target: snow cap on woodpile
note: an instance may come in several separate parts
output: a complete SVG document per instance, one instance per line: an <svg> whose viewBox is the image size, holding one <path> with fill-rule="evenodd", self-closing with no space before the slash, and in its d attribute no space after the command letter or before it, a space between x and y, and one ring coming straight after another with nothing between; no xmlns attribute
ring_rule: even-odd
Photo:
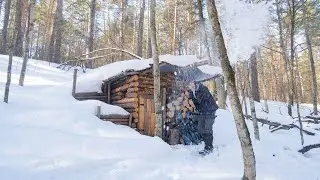
<svg viewBox="0 0 320 180"><path fill-rule="evenodd" d="M77 81L76 92L101 92L101 85L104 80L109 79L115 76L117 76L125 72L136 71L141 71L152 67L153 61L151 57L150 59L140 60L136 59L120 61L105 65L80 76ZM159 56L160 61L173 66L181 67L190 66L195 63L203 61L204 60L199 59L194 55L184 55L182 56L166 55ZM206 65L198 66L200 71L208 75L214 75L221 74L221 69L220 67ZM200 79L206 77L200 77L199 81Z"/></svg>

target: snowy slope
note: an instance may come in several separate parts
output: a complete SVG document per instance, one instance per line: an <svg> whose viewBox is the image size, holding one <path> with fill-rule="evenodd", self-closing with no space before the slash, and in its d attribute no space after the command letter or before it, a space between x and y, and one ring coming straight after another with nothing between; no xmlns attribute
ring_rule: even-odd
<svg viewBox="0 0 320 180"><path fill-rule="evenodd" d="M208 179L227 180L238 180L242 175L242 160L240 147L232 115L229 111L219 110L214 129L214 143L216 147L215 153L204 158L200 158L195 154L204 146L175 146L171 147L155 137L143 136L127 127L101 121L94 116L92 102L86 103L76 101L70 94L71 73L67 73L46 65L37 65L42 63L34 61L35 71L28 70L26 87L17 87L18 70L13 72L14 79L8 104L0 102L0 179L27 180L61 180L145 180L149 179L158 180L204 180ZM315 180L320 177L320 150L313 150L303 156L296 151L301 148L298 130L280 131L271 134L267 126L262 126L261 131L261 142L253 140L257 163L257 180L297 180L306 179ZM282 114L285 114L285 107L282 103L271 102L270 107L271 114L267 115L261 111L261 105L257 104L259 116L274 120L288 123L292 122L287 116L279 114L279 106L282 110ZM0 56L0 96L2 100L4 87L7 58ZM319 142L320 135L313 136L305 136L306 144ZM304 107L303 115L309 113L308 107ZM14 63L14 68L20 69L19 63ZM248 120L248 126L252 132L252 123Z"/></svg>

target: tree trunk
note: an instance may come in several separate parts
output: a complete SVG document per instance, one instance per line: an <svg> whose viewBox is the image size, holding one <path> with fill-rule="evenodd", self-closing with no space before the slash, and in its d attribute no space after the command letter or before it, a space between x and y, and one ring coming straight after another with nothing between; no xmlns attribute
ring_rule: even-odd
<svg viewBox="0 0 320 180"><path fill-rule="evenodd" d="M244 163L244 172L243 179L250 180L255 180L256 178L255 157L253 149L249 131L246 124L242 111L236 88L234 72L230 64L221 28L218 13L216 7L215 0L207 1L207 5L209 17L212 23L212 28L216 38L217 43L219 50L219 57L221 61L221 65L223 72L225 78L227 83L227 88L233 114L235 121L236 126L239 139L241 145Z"/></svg>
<svg viewBox="0 0 320 180"><path fill-rule="evenodd" d="M258 79L257 62L257 56L256 58L257 49L252 55L250 59L250 64L251 80L252 94L254 101L260 102L260 97L259 86Z"/></svg>
<svg viewBox="0 0 320 180"><path fill-rule="evenodd" d="M147 49L147 56L145 57L150 58L152 57L152 52L151 39L150 24L150 0L148 0L148 7L149 5L148 12L148 34L147 47L148 51Z"/></svg>
<svg viewBox="0 0 320 180"><path fill-rule="evenodd" d="M261 63L261 74L262 74L261 76L263 88L263 96L265 109L263 110L267 113L269 113L268 102L267 104L268 99L266 91L267 91L266 78L266 76L264 70L264 66L265 68L264 64L265 62L260 59L260 49L258 49L257 52L257 57Z"/></svg>
<svg viewBox="0 0 320 180"><path fill-rule="evenodd" d="M25 38L24 47L23 62L20 75L19 81L19 85L22 86L23 86L26 72L27 64L29 55L29 51L30 37L32 33L32 31L34 27L34 21L35 23L34 14L34 9L36 1L37 0L30 0L28 7L28 13L27 24L27 28L25 32L25 35L24 40Z"/></svg>
<svg viewBox="0 0 320 180"><path fill-rule="evenodd" d="M174 55L176 55L176 37L177 21L177 12L178 0L175 0L174 9L174 16L173 29L172 38L171 53Z"/></svg>
<svg viewBox="0 0 320 180"><path fill-rule="evenodd" d="M250 84L250 73L250 69L247 63L244 63L245 68L244 69L246 70L247 84L248 93L249 97L250 105L251 115L253 123L255 139L260 140L259 132L259 128L257 120L255 106L253 94L253 87L251 87L252 82ZM252 61L253 60L249 61L252 62ZM249 66L252 67L252 65ZM252 78L252 74L251 76ZM252 81L252 79L251 80Z"/></svg>
<svg viewBox="0 0 320 180"><path fill-rule="evenodd" d="M224 78L222 77L220 77L215 79L217 91L217 95L218 103L219 108L224 109L226 108L226 98Z"/></svg>
<svg viewBox="0 0 320 180"><path fill-rule="evenodd" d="M121 49L124 49L125 37L124 31L126 22L127 14L126 10L127 6L127 0L122 0L121 5L121 17L120 32L121 30L120 35L120 45ZM125 53L121 52L121 60L124 60L124 54Z"/></svg>
<svg viewBox="0 0 320 180"><path fill-rule="evenodd" d="M162 138L162 117L161 98L160 79L159 57L158 52L157 42L156 33L155 14L156 3L155 0L151 0L150 9L150 24L151 38L152 46L153 62L153 66L154 86L154 95L156 123L155 128L155 135L161 138Z"/></svg>
<svg viewBox="0 0 320 180"><path fill-rule="evenodd" d="M47 61L52 62L53 62L54 50L54 45L56 37L57 22L56 17L57 12L58 8L58 0L57 3L54 3L54 8L53 6L54 11L53 15L54 19L53 17L53 23L52 30L51 34L49 38L49 43L47 49L46 47L47 55Z"/></svg>
<svg viewBox="0 0 320 180"><path fill-rule="evenodd" d="M88 53L93 51L94 35L95 20L96 6L96 0L91 0L90 9L90 21L89 30L88 34L89 34L88 38L88 42L87 51ZM93 68L93 60L89 60L88 63L89 68ZM93 55L89 54L88 58L91 58L92 56Z"/></svg>
<svg viewBox="0 0 320 180"><path fill-rule="evenodd" d="M22 3L23 3L22 0L17 0L16 3L15 23L15 30L17 33L17 35L15 41L15 45L13 54L16 56L22 57L23 51L23 38L22 25L21 20L22 22L22 10L23 12Z"/></svg>
<svg viewBox="0 0 320 180"><path fill-rule="evenodd" d="M300 112L300 99L301 93L300 95L296 89L295 93L296 104L297 108L297 112L299 124L300 128L299 127L300 133L301 142L302 146L304 145L303 128ZM294 69L298 69L297 70L295 74L295 80L296 78L298 82L297 84L298 86L301 82L300 83L299 73L298 62L298 58L296 57L295 65ZM298 88L296 87L297 90Z"/></svg>
<svg viewBox="0 0 320 180"><path fill-rule="evenodd" d="M11 47L9 50L9 59L7 71L7 79L5 87L4 100L5 103L8 103L9 98L9 94L11 82L11 73L12 67L13 55Z"/></svg>
<svg viewBox="0 0 320 180"><path fill-rule="evenodd" d="M143 56L142 52L143 46L143 36L144 24L144 20L145 4L145 0L140 0L140 7L139 24L138 32L137 47L137 55L141 57Z"/></svg>
<svg viewBox="0 0 320 180"><path fill-rule="evenodd" d="M311 72L312 76L313 90L313 111L314 115L318 115L317 104L318 93L317 88L317 80L315 67L314 62L313 52L312 47L311 38L309 34L309 27L307 23L307 13L306 9L305 2L304 0L301 0L302 9L303 13L303 23L305 32L305 36L308 50L308 55L310 63Z"/></svg>
<svg viewBox="0 0 320 180"><path fill-rule="evenodd" d="M3 2L5 0L0 0L0 16L1 14Z"/></svg>
<svg viewBox="0 0 320 180"><path fill-rule="evenodd" d="M199 17L200 31L201 33L199 33L200 37L200 39L202 39L201 36L203 34L204 35L203 40L204 45L206 49L208 58L209 60L209 64L213 65L213 61L210 54L210 49L208 41L208 36L205 25L205 19L203 13L203 1L201 0L197 0L197 2L199 13ZM203 33L201 32L202 30L203 32Z"/></svg>
<svg viewBox="0 0 320 180"><path fill-rule="evenodd" d="M285 66L284 71L284 77L287 83L288 101L288 113L291 117L292 115L292 110L291 99L293 99L292 96L291 91L291 87L290 89L291 84L289 80L289 76L288 71L289 71L288 66L288 56L286 52L285 44L284 43L283 32L281 20L281 13L280 4L279 0L276 0L276 4L278 24L280 40L280 45L282 57L283 57Z"/></svg>
<svg viewBox="0 0 320 180"><path fill-rule="evenodd" d="M63 20L64 22L63 15L63 0L57 0L56 20L56 32L55 41L56 41L54 45L54 52L53 56L55 64L56 63L61 63L61 48L62 42L63 24Z"/></svg>
<svg viewBox="0 0 320 180"><path fill-rule="evenodd" d="M290 91L289 102L291 107L293 107L294 97L295 92L294 87L295 89L294 82L294 72L293 74L294 62L295 52L294 43L295 25L295 12L296 14L295 5L295 0L291 0L291 9L290 7L289 0L288 0L288 4L290 9L289 13L290 13L291 24L290 33L290 61L291 63L289 64L290 82L290 88L289 93ZM288 114L292 116L292 113L291 111L291 114ZM292 109L290 110L292 111Z"/></svg>
<svg viewBox="0 0 320 180"><path fill-rule="evenodd" d="M5 3L5 10L3 26L2 33L2 37L1 52L2 54L6 54L7 52L7 36L9 20L10 13L11 7L11 0L6 0Z"/></svg>

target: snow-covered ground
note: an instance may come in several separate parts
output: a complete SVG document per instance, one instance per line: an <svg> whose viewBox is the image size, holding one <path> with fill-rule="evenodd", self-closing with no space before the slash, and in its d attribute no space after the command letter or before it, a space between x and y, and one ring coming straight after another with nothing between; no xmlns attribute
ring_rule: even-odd
<svg viewBox="0 0 320 180"><path fill-rule="evenodd" d="M48 179L75 180L136 180L150 179L157 180L200 180L204 179L233 180L240 179L243 171L241 151L232 115L229 111L219 110L214 129L214 144L216 148L214 153L203 158L197 156L197 152L204 146L169 146L156 137L150 137L144 136L127 127L101 121L94 116L93 108L97 102L93 101L85 103L76 101L71 95L71 85L72 73L59 70L41 61L32 60L28 67L25 87L17 86L20 71L21 61L15 59L13 66L13 80L8 105L0 101L0 179L21 180L44 180ZM312 150L304 155L297 152L301 147L300 142L299 131L295 129L289 130L281 130L271 133L267 126L260 127L261 141L253 141L257 162L257 180L299 180L303 179L314 180L320 178L320 150ZM261 105L257 104L258 115L272 121L278 121L284 124L293 123L292 119L286 116L284 103L270 102L270 114L266 114L261 111ZM8 60L6 56L0 56L0 96L2 101L5 84L7 64ZM306 123L305 128L316 133L316 136L305 136L306 145L320 142L319 132L314 130L315 127L308 127ZM309 107L304 106L302 116L310 113ZM248 120L248 126L252 133L252 123Z"/></svg>

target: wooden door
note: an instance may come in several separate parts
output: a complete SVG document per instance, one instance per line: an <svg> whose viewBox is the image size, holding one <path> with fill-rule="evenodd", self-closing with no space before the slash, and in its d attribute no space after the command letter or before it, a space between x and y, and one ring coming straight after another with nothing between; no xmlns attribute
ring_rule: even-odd
<svg viewBox="0 0 320 180"><path fill-rule="evenodd" d="M154 136L155 132L155 112L153 96L151 95L140 95L139 100L139 117L138 128L141 132L142 130L144 135Z"/></svg>

